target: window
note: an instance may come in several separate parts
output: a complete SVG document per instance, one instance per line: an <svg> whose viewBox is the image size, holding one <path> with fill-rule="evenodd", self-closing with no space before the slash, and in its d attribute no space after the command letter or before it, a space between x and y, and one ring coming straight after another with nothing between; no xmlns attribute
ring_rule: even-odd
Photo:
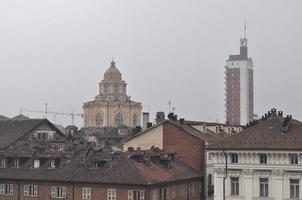
<svg viewBox="0 0 302 200"><path fill-rule="evenodd" d="M123 114L120 112L116 114L116 125L117 125L119 126L123 124Z"/></svg>
<svg viewBox="0 0 302 200"><path fill-rule="evenodd" d="M157 189L153 189L152 192L152 200L159 200L159 191Z"/></svg>
<svg viewBox="0 0 302 200"><path fill-rule="evenodd" d="M114 86L114 92L117 93L118 91L118 85L116 83Z"/></svg>
<svg viewBox="0 0 302 200"><path fill-rule="evenodd" d="M298 155L296 154L291 154L289 155L290 159L290 164L297 165L298 163Z"/></svg>
<svg viewBox="0 0 302 200"><path fill-rule="evenodd" d="M38 195L38 186L36 185L24 185L24 196L31 197L37 197Z"/></svg>
<svg viewBox="0 0 302 200"><path fill-rule="evenodd" d="M171 188L172 192L171 190L171 195L172 199L175 199L177 195L176 191L177 192L176 188L177 190L176 186L173 185Z"/></svg>
<svg viewBox="0 0 302 200"><path fill-rule="evenodd" d="M234 196L239 196L239 178L237 177L231 177L231 195Z"/></svg>
<svg viewBox="0 0 302 200"><path fill-rule="evenodd" d="M297 179L290 179L290 198L293 199L299 199L299 180Z"/></svg>
<svg viewBox="0 0 302 200"><path fill-rule="evenodd" d="M182 197L186 196L186 185L180 185L180 194Z"/></svg>
<svg viewBox="0 0 302 200"><path fill-rule="evenodd" d="M109 85L107 84L105 84L105 93L108 93L109 91Z"/></svg>
<svg viewBox="0 0 302 200"><path fill-rule="evenodd" d="M164 200L171 199L171 194L170 187L167 187L162 189L162 195L161 193L162 197L161 199Z"/></svg>
<svg viewBox="0 0 302 200"><path fill-rule="evenodd" d="M195 185L195 193L199 194L201 191L201 183L200 182L196 182Z"/></svg>
<svg viewBox="0 0 302 200"><path fill-rule="evenodd" d="M260 178L260 197L268 197L268 178Z"/></svg>
<svg viewBox="0 0 302 200"><path fill-rule="evenodd" d="M18 168L19 166L20 168L20 161L17 157L15 160L14 158L14 167Z"/></svg>
<svg viewBox="0 0 302 200"><path fill-rule="evenodd" d="M107 200L116 200L116 189L107 189Z"/></svg>
<svg viewBox="0 0 302 200"><path fill-rule="evenodd" d="M267 164L267 155L265 154L259 154L260 158L260 164Z"/></svg>
<svg viewBox="0 0 302 200"><path fill-rule="evenodd" d="M66 187L58 186L53 186L51 189L51 197L54 198L66 198Z"/></svg>
<svg viewBox="0 0 302 200"><path fill-rule="evenodd" d="M136 118L138 118L136 113L134 113L133 116L133 127L137 126L137 123L138 119Z"/></svg>
<svg viewBox="0 0 302 200"><path fill-rule="evenodd" d="M0 195L13 195L13 185L11 184L1 184L0 187Z"/></svg>
<svg viewBox="0 0 302 200"><path fill-rule="evenodd" d="M190 196L194 195L194 185L195 184L191 183L189 185L189 194Z"/></svg>
<svg viewBox="0 0 302 200"><path fill-rule="evenodd" d="M91 198L91 188L89 187L83 187L82 190L82 199L85 200L90 200Z"/></svg>
<svg viewBox="0 0 302 200"><path fill-rule="evenodd" d="M35 159L33 164L33 168L39 168L40 166L40 160L39 159Z"/></svg>
<svg viewBox="0 0 302 200"><path fill-rule="evenodd" d="M97 113L95 118L95 122L96 126L102 126L102 124L103 122L101 113Z"/></svg>
<svg viewBox="0 0 302 200"><path fill-rule="evenodd" d="M56 162L53 158L53 160L50 160L50 168L55 168L56 166Z"/></svg>
<svg viewBox="0 0 302 200"><path fill-rule="evenodd" d="M238 163L238 154L234 153L232 153L231 156L231 163Z"/></svg>
<svg viewBox="0 0 302 200"><path fill-rule="evenodd" d="M7 159L1 159L0 166L0 168L4 168L7 167Z"/></svg>
<svg viewBox="0 0 302 200"><path fill-rule="evenodd" d="M145 195L144 190L128 190L128 200L143 200L145 199Z"/></svg>

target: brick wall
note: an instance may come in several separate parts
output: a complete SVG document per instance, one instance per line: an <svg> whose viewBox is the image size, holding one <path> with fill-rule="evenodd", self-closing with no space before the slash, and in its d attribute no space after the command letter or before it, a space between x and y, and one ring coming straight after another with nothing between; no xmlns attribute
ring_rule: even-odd
<svg viewBox="0 0 302 200"><path fill-rule="evenodd" d="M177 155L180 156L183 161L195 169L199 171L204 171L204 142L198 138L186 132L180 128L173 125L169 123L165 123L164 125L163 146L163 150L170 152L171 151L173 152L177 152Z"/></svg>
<svg viewBox="0 0 302 200"><path fill-rule="evenodd" d="M0 180L0 184L13 184L13 195L0 195L0 200L57 200L51 197L51 186L66 186L66 198L60 200L83 200L82 195L82 188L87 187L91 188L91 200L107 200L107 189L116 189L116 194L117 200L128 200L128 190L145 190L145 200L162 200L160 195L163 189L169 190L169 195L168 193L167 199L176 200L195 200L200 199L200 191L195 191L191 195L189 191L188 183L194 184L199 183L199 179L194 181L171 184L166 184L159 186L145 186L147 187L139 186L114 185L79 184L79 183L74 184L70 183L44 182L28 182L24 181L20 182L14 181L8 181ZM38 185L38 197L24 197L24 190L23 192L24 185ZM172 198L172 185L176 192L175 198ZM153 199L154 190L158 192L157 199ZM181 191L182 186L186 190L184 195Z"/></svg>

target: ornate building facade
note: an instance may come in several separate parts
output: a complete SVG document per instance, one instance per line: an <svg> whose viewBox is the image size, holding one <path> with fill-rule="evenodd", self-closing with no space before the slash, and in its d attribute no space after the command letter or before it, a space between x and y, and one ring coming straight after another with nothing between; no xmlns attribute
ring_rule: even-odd
<svg viewBox="0 0 302 200"><path fill-rule="evenodd" d="M88 102L84 103L83 107L84 117L84 127L118 127L124 125L130 128L133 128L137 126L141 126L141 115L142 107L141 103L132 101L126 92L127 87L127 83L122 80L122 75L116 66L113 60L110 67L105 72L103 80L99 84L99 94L95 98L95 100Z"/></svg>

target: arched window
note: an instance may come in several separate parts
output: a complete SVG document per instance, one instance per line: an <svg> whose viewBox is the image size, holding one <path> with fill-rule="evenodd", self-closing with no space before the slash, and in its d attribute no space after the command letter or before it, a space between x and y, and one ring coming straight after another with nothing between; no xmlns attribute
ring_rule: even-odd
<svg viewBox="0 0 302 200"><path fill-rule="evenodd" d="M119 126L123 124L123 114L120 112L116 114L116 119L115 117L116 122L116 125Z"/></svg>
<svg viewBox="0 0 302 200"><path fill-rule="evenodd" d="M97 113L95 118L95 122L96 126L102 126L102 124L103 122L101 113Z"/></svg>
<svg viewBox="0 0 302 200"><path fill-rule="evenodd" d="M137 120L137 114L135 112L133 115L133 127L136 127L137 125L138 118Z"/></svg>
<svg viewBox="0 0 302 200"><path fill-rule="evenodd" d="M114 86L114 92L117 93L118 93L118 85L116 83Z"/></svg>

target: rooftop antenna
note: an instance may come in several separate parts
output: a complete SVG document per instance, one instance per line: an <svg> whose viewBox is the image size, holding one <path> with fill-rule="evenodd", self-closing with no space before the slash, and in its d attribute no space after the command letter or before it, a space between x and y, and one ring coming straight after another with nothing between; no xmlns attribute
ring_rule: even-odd
<svg viewBox="0 0 302 200"><path fill-rule="evenodd" d="M45 118L47 119L48 110L47 106L48 108L48 103L45 103Z"/></svg>
<svg viewBox="0 0 302 200"><path fill-rule="evenodd" d="M168 105L169 103L169 113L171 113L171 102L170 99Z"/></svg>
<svg viewBox="0 0 302 200"><path fill-rule="evenodd" d="M246 38L246 18L244 18L244 38Z"/></svg>

